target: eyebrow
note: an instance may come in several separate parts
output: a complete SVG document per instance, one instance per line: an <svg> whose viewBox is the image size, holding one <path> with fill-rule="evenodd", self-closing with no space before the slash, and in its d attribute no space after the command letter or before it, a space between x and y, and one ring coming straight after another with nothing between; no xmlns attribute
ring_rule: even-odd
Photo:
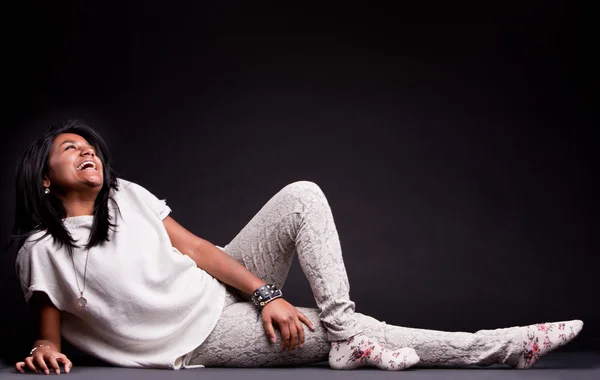
<svg viewBox="0 0 600 380"><path fill-rule="evenodd" d="M78 143L78 141L70 140L66 140L62 142L59 146L59 147L66 143ZM94 146L88 143L89 146L95 149Z"/></svg>

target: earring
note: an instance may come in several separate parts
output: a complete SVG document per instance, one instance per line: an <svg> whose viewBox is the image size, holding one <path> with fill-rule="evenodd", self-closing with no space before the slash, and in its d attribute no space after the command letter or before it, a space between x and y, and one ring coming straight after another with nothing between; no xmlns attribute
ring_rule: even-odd
<svg viewBox="0 0 600 380"><path fill-rule="evenodd" d="M50 189L46 187L44 190L44 192L47 196L50 192Z"/></svg>

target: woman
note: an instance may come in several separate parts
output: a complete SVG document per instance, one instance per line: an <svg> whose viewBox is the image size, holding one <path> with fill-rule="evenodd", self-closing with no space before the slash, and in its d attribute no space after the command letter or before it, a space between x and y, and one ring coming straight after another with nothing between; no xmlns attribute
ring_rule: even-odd
<svg viewBox="0 0 600 380"><path fill-rule="evenodd" d="M50 374L70 371L72 363L61 351L61 336L86 353L118 366L180 369L207 366L234 366L243 367L297 365L328 360L332 368L345 370L369 365L386 370L401 370L417 365L462 367L472 365L506 364L515 368L529 368L542 355L575 338L584 324L579 320L479 331L475 333L434 331L393 326L356 312L354 302L349 299L349 285L333 216L323 191L314 183L306 181L293 182L274 195L231 242L222 249L188 231L169 216L171 209L143 187L115 176L104 139L83 122L73 121L51 127L27 149L18 167L16 183L16 215L11 242L18 247L16 267L26 299L34 309L39 336L27 358L16 364L16 370ZM295 253L309 282L319 309L295 307L283 298L281 290Z"/></svg>

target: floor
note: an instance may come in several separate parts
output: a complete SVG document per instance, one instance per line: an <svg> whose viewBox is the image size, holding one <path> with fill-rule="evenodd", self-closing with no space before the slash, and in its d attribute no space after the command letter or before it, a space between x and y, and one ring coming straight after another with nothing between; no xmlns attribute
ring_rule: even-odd
<svg viewBox="0 0 600 380"><path fill-rule="evenodd" d="M434 379L457 380L484 379L488 380L527 379L542 379L546 380L559 379L569 380L600 379L600 352L587 351L585 352L558 352L548 354L539 360L535 367L527 370L517 370L502 366L493 366L484 368L476 367L464 369L434 368L415 368L397 372L390 372L367 368L350 371L342 371L330 370L326 362L309 366L280 368L204 368L175 371L169 370L133 369L102 366L75 366L67 376L71 380L81 379L92 380L108 379L112 380L129 379L151 380L160 379L194 379L279 380L308 379L313 380L328 379L389 379L401 376L402 380L418 379L423 380ZM0 368L0 379L5 380L21 379L41 375L17 373L12 367L2 364Z"/></svg>

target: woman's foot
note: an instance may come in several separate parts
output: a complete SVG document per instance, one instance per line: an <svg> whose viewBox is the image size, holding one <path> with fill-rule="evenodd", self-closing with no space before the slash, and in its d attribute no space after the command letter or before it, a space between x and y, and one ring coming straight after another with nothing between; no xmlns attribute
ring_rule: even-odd
<svg viewBox="0 0 600 380"><path fill-rule="evenodd" d="M580 320L567 321L550 323L543 323L526 326L523 327L522 340L523 352L515 368L525 369L532 367L541 356L557 348L566 344L575 338L582 329L584 323Z"/></svg>
<svg viewBox="0 0 600 380"><path fill-rule="evenodd" d="M414 349L410 348L402 348L395 351L387 349L373 339L365 336L362 332L346 340L331 342L331 348L329 356L329 364L331 368L336 369L347 370L367 366L375 366L381 369L390 370L400 370L408 368L417 364L420 360Z"/></svg>

